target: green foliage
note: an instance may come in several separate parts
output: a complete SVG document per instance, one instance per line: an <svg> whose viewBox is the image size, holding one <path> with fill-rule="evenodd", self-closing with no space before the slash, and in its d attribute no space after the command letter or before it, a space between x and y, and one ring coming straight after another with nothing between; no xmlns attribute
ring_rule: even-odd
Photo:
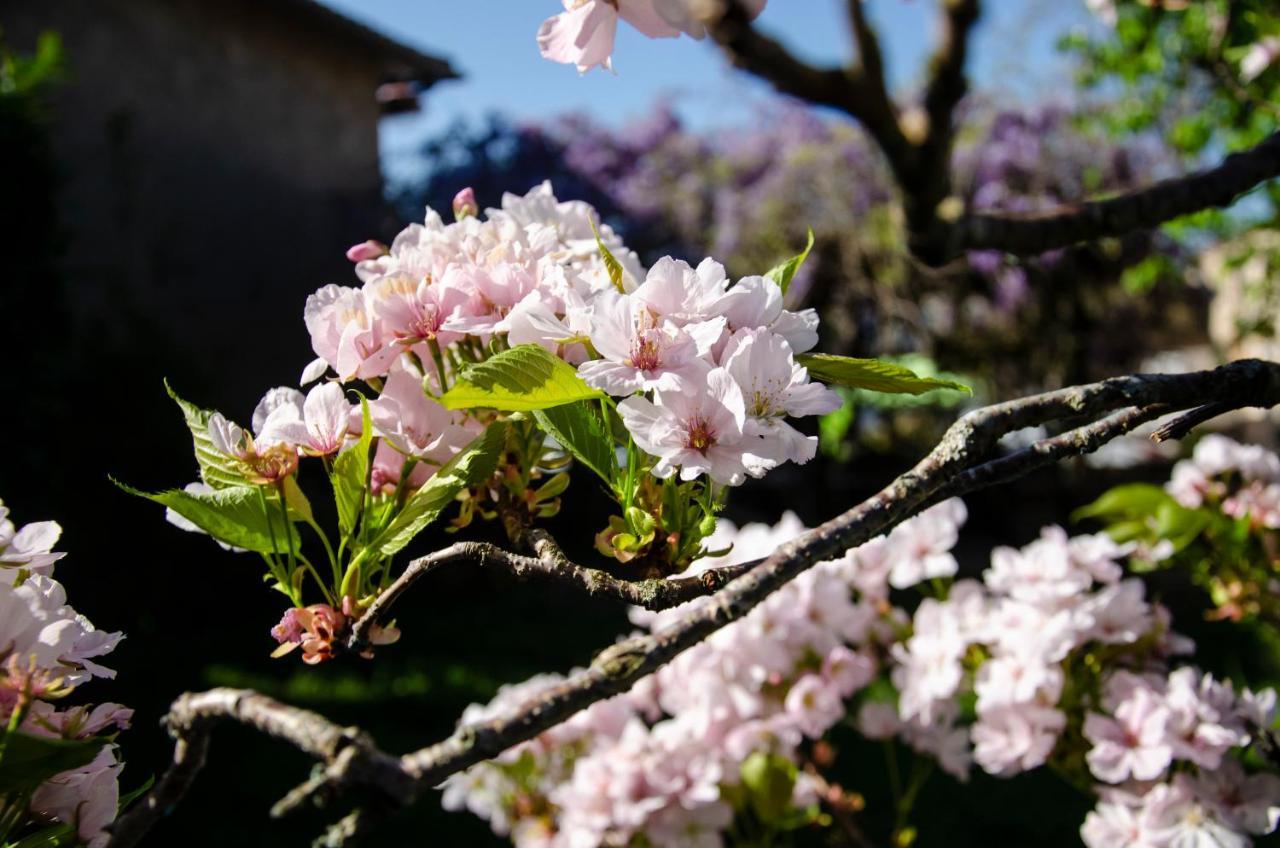
<svg viewBox="0 0 1280 848"><path fill-rule="evenodd" d="M1280 7L1271 0L1200 0L1182 9L1165 9L1135 0L1116 0L1117 20L1114 30L1100 30L1101 36L1085 31L1074 32L1061 41L1062 48L1080 57L1079 80L1086 88L1120 92L1100 114L1099 122L1112 133L1129 134L1151 130L1162 131L1172 147L1190 157L1253 146L1280 126L1280 66L1273 65L1249 80L1240 65L1252 46L1268 36L1280 35ZM1269 215L1276 215L1274 200Z"/></svg>
<svg viewBox="0 0 1280 848"><path fill-rule="evenodd" d="M810 227L807 232L807 243L802 252L771 269L766 275L779 285L785 296L795 275L808 256L814 245L815 240L813 231Z"/></svg>
<svg viewBox="0 0 1280 848"><path fill-rule="evenodd" d="M612 284L619 293L625 293L624 278L624 271L620 263L604 243L596 227L594 220L589 220L597 245L602 257L607 273Z"/></svg>
<svg viewBox="0 0 1280 848"><path fill-rule="evenodd" d="M492 476L504 449L508 425L501 421L492 424L439 470L406 502L404 507L368 546L386 556L393 555L402 549L445 510L463 490L480 483Z"/></svg>
<svg viewBox="0 0 1280 848"><path fill-rule="evenodd" d="M96 739L77 741L34 736L14 730L0 730L0 795L30 790L56 774L87 765L96 757L104 743Z"/></svg>
<svg viewBox="0 0 1280 848"><path fill-rule="evenodd" d="M27 56L20 56L0 44L0 98L18 97L27 95L56 80L61 73L63 64L63 51L60 37L55 32L43 32L38 37L34 54Z"/></svg>
<svg viewBox="0 0 1280 848"><path fill-rule="evenodd" d="M586 401L578 401L573 403L535 411L534 416L540 428L554 439L577 460L596 474L610 487L614 486L618 472L614 441L606 423L596 405Z"/></svg>
<svg viewBox="0 0 1280 848"><path fill-rule="evenodd" d="M778 754L762 751L755 751L741 764L740 775L747 805L760 821L768 825L781 823L789 814L792 797L798 773L796 765L789 759Z"/></svg>
<svg viewBox="0 0 1280 848"><path fill-rule="evenodd" d="M954 381L936 378L922 377L907 367L883 360L854 358L820 353L797 354L796 361L807 369L811 377L828 384L885 393L903 393L915 395L938 389L946 389L972 394L970 387Z"/></svg>
<svg viewBox="0 0 1280 848"><path fill-rule="evenodd" d="M362 395L360 399L362 420L361 436L356 445L339 454L335 460L330 475L330 481L334 496L341 536L345 538L352 533L362 511L370 469L370 451L373 435L371 415L367 400Z"/></svg>
<svg viewBox="0 0 1280 848"><path fill-rule="evenodd" d="M1091 503L1074 511L1072 515L1073 522L1092 517L1103 522L1109 534L1119 542L1138 541L1150 546L1164 539L1171 543L1175 552L1186 549L1208 526L1212 517L1205 511L1183 507L1161 487L1147 484L1128 484L1113 488Z"/></svg>
<svg viewBox="0 0 1280 848"><path fill-rule="evenodd" d="M217 450L214 446L208 432L208 423L214 411L202 409L182 399L165 380L165 390L179 407L192 436L195 455L203 482L215 489L246 485L246 479L236 460Z"/></svg>
<svg viewBox="0 0 1280 848"><path fill-rule="evenodd" d="M451 388L439 399L443 406L452 410L490 408L505 411L526 411L546 409L580 401L601 398L602 394L586 385L578 376L574 367L535 344L526 344L509 349L465 369Z"/></svg>
<svg viewBox="0 0 1280 848"><path fill-rule="evenodd" d="M197 495L178 489L154 493L143 492L118 481L112 481L124 491L170 508L216 539L235 547L266 554L284 554L300 548L300 539L291 521L286 528L280 512L279 495L256 486L235 486Z"/></svg>

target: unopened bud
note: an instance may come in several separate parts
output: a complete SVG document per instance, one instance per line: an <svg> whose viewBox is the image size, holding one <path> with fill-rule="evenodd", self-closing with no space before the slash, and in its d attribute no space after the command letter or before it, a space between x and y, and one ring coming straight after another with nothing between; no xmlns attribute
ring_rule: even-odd
<svg viewBox="0 0 1280 848"><path fill-rule="evenodd" d="M381 257L387 255L388 249L386 245L374 240L369 240L350 247L346 252L346 256L349 261L356 263Z"/></svg>
<svg viewBox="0 0 1280 848"><path fill-rule="evenodd" d="M452 202L452 206L456 221L468 217L478 216L479 210L474 191L471 187L466 187L457 193Z"/></svg>

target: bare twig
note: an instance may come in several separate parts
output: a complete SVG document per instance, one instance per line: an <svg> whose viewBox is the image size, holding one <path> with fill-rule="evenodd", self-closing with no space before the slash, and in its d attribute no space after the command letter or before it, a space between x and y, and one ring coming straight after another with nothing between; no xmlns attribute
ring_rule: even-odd
<svg viewBox="0 0 1280 848"><path fill-rule="evenodd" d="M710 569L694 576L630 581L616 577L602 570L578 565L569 560L545 531L538 531L538 541L533 544L538 556L526 556L510 552L492 544L479 542L462 542L412 561L392 584L384 590L353 626L347 641L349 650L360 651L367 647L371 628L385 620L392 605L415 582L424 575L444 565L459 562L470 562L485 568L495 568L505 571L518 579L547 579L559 581L592 598L607 598L655 611L670 608L715 591L749 568L750 564Z"/></svg>
<svg viewBox="0 0 1280 848"><path fill-rule="evenodd" d="M1221 415L1239 408L1239 405L1223 401L1219 401L1200 406L1186 413L1163 425L1150 434L1150 439L1157 443L1175 439L1182 439L1195 427Z"/></svg>
<svg viewBox="0 0 1280 848"><path fill-rule="evenodd" d="M741 618L772 593L806 569L892 528L936 499L1013 478L1063 457L1084 453L1158 415L1212 403L1269 407L1280 403L1280 364L1245 359L1208 372L1173 375L1135 375L1056 391L978 409L957 420L930 454L876 495L778 549L667 628L625 640L601 652L589 666L522 705L477 724L460 726L449 738L398 759L384 754L360 730L340 728L316 714L286 706L256 693L224 689L178 698L168 720L181 749L219 720L238 720L294 745L321 761L326 777L289 794L288 808L294 807L309 793L325 797L348 789L366 789L374 799L331 829L323 844L344 845L363 834L378 817L378 811L411 802L421 790L535 736L602 699L628 690L634 683L723 626ZM199 759L175 753L175 763L143 802L119 820L111 848L135 844L154 820L180 797L199 766ZM1002 435L1026 427L1084 417L1098 419L1004 457L986 460ZM546 568L541 558L505 556Z"/></svg>

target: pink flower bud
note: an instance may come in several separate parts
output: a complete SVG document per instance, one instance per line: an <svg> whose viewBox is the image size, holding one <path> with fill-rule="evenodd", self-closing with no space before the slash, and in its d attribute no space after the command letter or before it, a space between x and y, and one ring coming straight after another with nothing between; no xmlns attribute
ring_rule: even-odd
<svg viewBox="0 0 1280 848"><path fill-rule="evenodd" d="M478 215L479 209L472 187L466 187L457 193L452 202L453 211L457 220Z"/></svg>
<svg viewBox="0 0 1280 848"><path fill-rule="evenodd" d="M355 263L378 258L387 254L388 250L387 246L375 240L368 240L351 247L345 252L348 260Z"/></svg>

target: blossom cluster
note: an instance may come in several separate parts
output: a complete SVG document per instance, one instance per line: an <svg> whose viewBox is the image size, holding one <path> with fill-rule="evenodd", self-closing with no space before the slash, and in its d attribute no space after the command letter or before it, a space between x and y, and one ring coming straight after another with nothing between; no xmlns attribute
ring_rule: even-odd
<svg viewBox="0 0 1280 848"><path fill-rule="evenodd" d="M64 587L51 576L53 566L64 554L52 550L62 531L55 522L43 521L16 528L6 507L0 502L0 724L19 734L47 739L88 740L129 726L132 710L115 703L63 707L60 702L92 678L114 678L115 672L97 662L122 640L123 633L102 631L68 605ZM0 841L55 821L72 827L78 839L95 847L107 843L105 827L115 819L119 798L118 777L122 767L114 744L103 744L93 759L81 767L53 774L29 792L0 797ZM26 764L28 768L39 769L39 757ZM26 814L11 807L25 803ZM0 762L9 746L0 747Z"/></svg>
<svg viewBox="0 0 1280 848"><path fill-rule="evenodd" d="M1198 441L1191 458L1176 463L1166 489L1183 506L1195 509L1210 503L1216 504L1224 514L1260 528L1280 529L1280 457L1260 446L1241 444L1220 434L1210 434Z"/></svg>
<svg viewBox="0 0 1280 848"><path fill-rule="evenodd" d="M745 762L763 753L795 761L803 740L819 738L844 716L844 703L877 675L875 642L889 639L875 604L850 594L846 564L833 561L817 566L765 601L742 620L719 631L625 694L599 703L555 729L449 779L443 801L449 809L465 808L489 820L496 833L509 834L519 846L589 846L641 842L661 848L723 845L722 836L742 807ZM718 548L733 544L733 554L701 561L696 568L713 567L763 556L804 529L789 512L776 527L756 524L737 529L722 520L711 540ZM490 705L473 705L461 718L463 725L530 701L561 678L545 676L503 689ZM656 614L634 609L632 621L655 631L708 600L702 599ZM788 806L800 810L814 802L817 790L802 773L793 781Z"/></svg>
<svg viewBox="0 0 1280 848"><path fill-rule="evenodd" d="M557 62L575 65L581 74L597 66L612 70L612 56L618 20L624 21L649 38L675 38L682 34L698 39L705 37L706 27L698 12L696 0L563 0L565 11L544 21L536 35L542 57ZM752 17L759 15L768 0L746 0L744 6Z"/></svg>
<svg viewBox="0 0 1280 848"><path fill-rule="evenodd" d="M650 572L675 573L711 550L703 542L729 488L787 462L807 462L816 452L817 438L794 429L789 418L823 414L841 406L839 395L814 382L796 358L817 344L817 313L783 307L785 277L752 275L733 281L712 258L695 265L665 256L647 270L588 203L558 200L547 182L482 214L469 188L455 196L452 223L428 208L424 223L410 225L388 246L369 241L348 250L359 286L326 285L307 298L303 316L316 357L301 373L302 389L284 386L266 391L247 426L180 401L193 433L202 479L183 490L150 497L168 506L170 521L185 529L211 533L225 547L263 554L274 586L294 604L272 633L284 652L299 646L307 663L330 659L341 637L391 579L390 557L424 526L418 494L433 503L464 502L455 526L500 513L526 522L558 510L570 454L605 458L587 465L607 483L622 512L598 538L602 552ZM303 467L322 467L330 479L343 523L336 538L319 528L297 479ZM577 402L577 430L598 440L591 445L558 444L564 434L532 416L511 417L512 409L540 409ZM332 575L298 535L293 525L308 525L318 538ZM523 406L508 407L491 391L496 379L504 391L520 392ZM311 578L324 602L306 604L302 586ZM395 628L372 629L374 644L395 639ZM503 369L501 378L475 377L487 365Z"/></svg>
<svg viewBox="0 0 1280 848"><path fill-rule="evenodd" d="M898 739L963 782L974 767L1005 778L1051 763L1079 785L1093 785L1100 801L1080 830L1089 848L1125 845L1249 844L1249 835L1273 832L1280 817L1280 776L1246 771L1244 753L1274 721L1275 692L1243 690L1173 659L1193 651L1192 642L1172 631L1169 610L1147 598L1142 580L1126 576L1123 564L1133 549L1101 534L1074 536L1052 526L1024 548L997 547L980 579L960 579L953 550L966 515L963 503L953 500L934 507L834 561L819 564L780 590L742 619L717 632L623 695L607 701L560 727L449 780L445 806L472 810L523 847L611 844L722 845L747 808L746 765L753 757L812 766L816 743L847 716L867 739ZM776 527L719 525L714 539L734 546L733 561L766 554L804 529L790 514ZM549 676L504 689L492 704L470 708L463 724L527 702L559 680ZM791 782L791 815L768 824L807 821L802 811L826 797L829 788L801 769ZM657 631L709 599L660 613L632 611L633 622ZM923 595L908 613L910 595Z"/></svg>

